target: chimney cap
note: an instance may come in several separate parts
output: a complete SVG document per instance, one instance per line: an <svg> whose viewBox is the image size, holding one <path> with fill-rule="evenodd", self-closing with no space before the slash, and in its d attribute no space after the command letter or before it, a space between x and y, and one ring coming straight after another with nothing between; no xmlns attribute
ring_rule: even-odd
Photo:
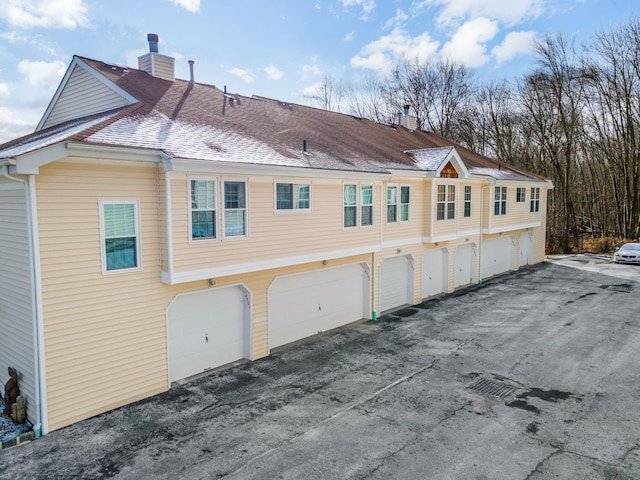
<svg viewBox="0 0 640 480"><path fill-rule="evenodd" d="M153 33L148 33L147 35L147 39L149 43L149 46L150 52L154 53L158 53L158 46L159 38L157 34Z"/></svg>

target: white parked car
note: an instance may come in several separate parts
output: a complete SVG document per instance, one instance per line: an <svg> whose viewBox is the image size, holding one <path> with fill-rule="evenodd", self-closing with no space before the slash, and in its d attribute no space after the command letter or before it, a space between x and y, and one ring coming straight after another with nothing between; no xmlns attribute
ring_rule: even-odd
<svg viewBox="0 0 640 480"><path fill-rule="evenodd" d="M633 263L640 264L640 243L626 243L614 252L613 261L616 263Z"/></svg>

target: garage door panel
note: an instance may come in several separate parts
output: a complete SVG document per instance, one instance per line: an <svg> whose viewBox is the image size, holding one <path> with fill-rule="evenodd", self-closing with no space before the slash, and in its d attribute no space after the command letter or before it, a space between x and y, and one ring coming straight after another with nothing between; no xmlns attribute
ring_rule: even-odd
<svg viewBox="0 0 640 480"><path fill-rule="evenodd" d="M519 265L521 266L528 265L532 264L533 258L533 236L531 232L525 232L520 235L519 250Z"/></svg>
<svg viewBox="0 0 640 480"><path fill-rule="evenodd" d="M477 258L475 244L463 244L456 247L454 262L454 288L470 284L475 282L476 275L475 271Z"/></svg>
<svg viewBox="0 0 640 480"><path fill-rule="evenodd" d="M271 349L306 337L362 319L364 315L364 300L365 296L364 283L364 272L361 264L355 264L276 278L269 290L269 342Z"/></svg>
<svg viewBox="0 0 640 480"><path fill-rule="evenodd" d="M484 240L482 248L482 256L481 273L483 278L494 276L508 271L514 268L515 256L515 237L511 236Z"/></svg>
<svg viewBox="0 0 640 480"><path fill-rule="evenodd" d="M411 303L413 296L413 285L412 280L413 271L410 258L405 255L385 259L382 263L380 271L380 311L382 312Z"/></svg>
<svg viewBox="0 0 640 480"><path fill-rule="evenodd" d="M424 252L422 259L422 297L425 298L436 295L440 293L446 292L448 281L448 253L446 249L437 249Z"/></svg>
<svg viewBox="0 0 640 480"><path fill-rule="evenodd" d="M244 355L245 334L244 321L244 291L238 287L224 287L179 295L168 308L169 381L179 380L188 376L241 359Z"/></svg>

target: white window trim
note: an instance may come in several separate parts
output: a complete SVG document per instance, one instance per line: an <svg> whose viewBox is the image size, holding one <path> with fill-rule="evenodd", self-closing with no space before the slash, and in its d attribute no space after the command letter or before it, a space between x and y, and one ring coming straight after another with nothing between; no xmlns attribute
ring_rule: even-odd
<svg viewBox="0 0 640 480"><path fill-rule="evenodd" d="M536 214L540 212L540 203L541 191L540 187L531 187L530 196L530 207L529 209L531 214ZM534 189L536 191L535 198L533 194L533 193ZM534 203L536 207L534 211L533 207Z"/></svg>
<svg viewBox="0 0 640 480"><path fill-rule="evenodd" d="M458 204L458 197L460 189L460 182L440 182L435 185L435 209L433 217L436 222L454 221L458 220L459 212L457 212ZM445 198L444 202L439 202L438 197L438 191L440 186L445 186ZM444 203L444 218L438 219L438 203ZM453 207L454 214L452 219L448 214L449 210L448 205L453 202L454 208ZM453 201L449 200L449 187L454 186L454 190ZM463 210L463 219L465 214ZM463 191L462 195L464 195L464 188Z"/></svg>
<svg viewBox="0 0 640 480"><path fill-rule="evenodd" d="M244 240L249 238L250 230L250 223L249 219L250 215L250 186L248 178L223 177L220 179L219 198L219 202L221 212L220 219L221 232L220 236L222 240L229 241ZM240 182L245 183L245 234L236 236L226 236L226 211L224 186L226 182Z"/></svg>
<svg viewBox="0 0 640 480"><path fill-rule="evenodd" d="M493 207L492 212L494 217L505 217L508 213L508 188L505 186L495 186L494 188L493 203ZM502 198L502 194L500 200L496 200L496 193L500 188L503 193L504 191L504 201ZM500 213L496 214L495 208L496 202L500 202ZM502 213L502 206L504 203L504 213Z"/></svg>
<svg viewBox="0 0 640 480"><path fill-rule="evenodd" d="M463 185L462 192L463 199L462 206L463 206L462 211L462 218L473 218L473 185ZM469 215L465 215L466 211L466 207L467 203L469 206ZM469 200L466 199L466 191L467 187L469 190Z"/></svg>
<svg viewBox="0 0 640 480"><path fill-rule="evenodd" d="M99 216L100 240L102 275L114 275L142 271L142 254L141 249L142 243L140 217L140 207L139 200L135 199L98 199ZM113 205L115 204L132 204L134 207L135 231L136 239L136 267L123 269L107 270L106 249L105 241L106 241L104 218L104 205Z"/></svg>
<svg viewBox="0 0 640 480"><path fill-rule="evenodd" d="M220 187L219 177L192 176L188 176L186 188L187 188L188 210L188 233L187 231L188 239L190 244L198 244L219 242L222 238L220 227L220 202L219 204L220 197L219 193ZM215 238L192 238L192 222L191 189L191 180L198 180L213 181L215 184L215 202L216 200L215 210L217 214L216 217L215 226L217 234Z"/></svg>
<svg viewBox="0 0 640 480"><path fill-rule="evenodd" d="M389 183L385 185L384 192L384 197L385 213L384 211L385 224L411 223L411 202L412 190L411 185L407 184L393 183ZM388 206L390 205L388 202L388 187L396 187L396 221L388 221ZM402 188L409 188L409 197L408 210L408 217L406 221L401 219L402 204Z"/></svg>
<svg viewBox="0 0 640 480"><path fill-rule="evenodd" d="M273 185L274 197L274 212L277 214L310 214L313 210L313 188L311 180L297 179L279 179L274 181ZM308 186L309 188L309 208L302 208L282 209L277 208L277 184L286 184Z"/></svg>
<svg viewBox="0 0 640 480"><path fill-rule="evenodd" d="M398 205L398 217L397 223L410 223L411 219L411 195L412 197L411 189L411 185L406 184L399 185L397 201L398 200L397 206ZM408 209L407 214L407 220L402 220L402 188L409 188L409 203L406 204Z"/></svg>
<svg viewBox="0 0 640 480"><path fill-rule="evenodd" d="M358 206L359 221L357 223L359 228L373 228L375 224L375 185L372 183L360 182L357 189L358 196L357 200ZM366 206L371 206L371 224L362 224L362 209ZM365 205L362 201L362 197L363 187L371 187L371 203Z"/></svg>
<svg viewBox="0 0 640 480"><path fill-rule="evenodd" d="M342 226L343 230L349 230L349 231L363 228L366 229L374 227L376 219L375 218L375 195L376 185L372 182L352 182L344 181L342 184ZM355 226L344 226L344 211L345 207L344 198L344 189L346 185L356 185L356 202L355 206L356 210ZM362 203L362 188L370 185L372 192L372 199L371 204L365 205ZM369 205L372 209L371 224L365 225L362 224L362 208Z"/></svg>
<svg viewBox="0 0 640 480"><path fill-rule="evenodd" d="M526 192L527 188L525 187L517 187L516 190L516 203L525 203L526 205ZM523 194L522 200L518 200L518 192L522 190Z"/></svg>

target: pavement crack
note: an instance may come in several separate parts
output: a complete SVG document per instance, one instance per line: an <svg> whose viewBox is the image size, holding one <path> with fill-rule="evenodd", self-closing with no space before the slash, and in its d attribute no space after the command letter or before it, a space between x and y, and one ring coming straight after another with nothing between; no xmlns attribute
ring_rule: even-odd
<svg viewBox="0 0 640 480"><path fill-rule="evenodd" d="M366 397L361 399L347 407L324 419L312 425L303 431L294 435L275 446L248 460L245 464L233 471L226 474L228 476L240 473L252 464L278 450L319 427L326 424L339 417L353 410L375 398L394 387L411 379L417 375L427 370L432 368L440 361L436 359L432 362L396 380Z"/></svg>
<svg viewBox="0 0 640 480"><path fill-rule="evenodd" d="M525 480L532 479L534 474L542 474L541 468L543 467L545 463L556 455L562 452L562 449L556 448L550 453L545 457L537 463L533 470L525 477Z"/></svg>

